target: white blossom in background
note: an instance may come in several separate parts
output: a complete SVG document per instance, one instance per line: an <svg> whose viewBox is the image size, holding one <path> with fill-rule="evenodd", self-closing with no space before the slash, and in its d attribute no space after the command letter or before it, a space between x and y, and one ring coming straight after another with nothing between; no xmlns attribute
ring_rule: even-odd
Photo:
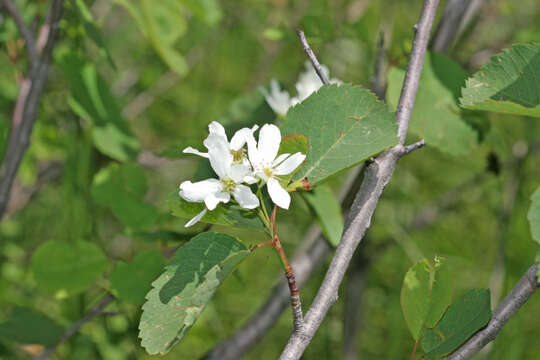
<svg viewBox="0 0 540 360"><path fill-rule="evenodd" d="M265 97L265 99L268 104L274 112L280 115L285 116L289 108L292 105L290 96L287 90L281 90L279 83L276 79L272 79L270 83L270 93L265 88L261 87L261 91Z"/></svg>
<svg viewBox="0 0 540 360"><path fill-rule="evenodd" d="M210 134L204 142L205 147L208 149L208 153L200 156L209 157L211 166L220 179L212 178L197 182L185 181L181 183L179 194L184 200L191 202L204 202L206 207L185 225L187 227L194 225L206 214L207 210L214 210L219 203L228 203L232 196L241 207L245 209L253 209L259 207L259 200L247 185L242 185L243 181L249 184L257 181L252 175L252 170L248 163L235 163L234 156L230 149L234 139L229 143L224 131L221 133L222 126L215 121L211 125L215 131L210 130ZM253 137L252 132L248 132ZM244 138L243 143L247 141Z"/></svg>
<svg viewBox="0 0 540 360"><path fill-rule="evenodd" d="M272 79L270 85L270 92L263 88L261 89L266 101L273 111L281 116L285 116L289 108L301 102L311 95L314 92L321 88L323 84L310 61L306 61L305 65L306 70L299 75L298 81L295 85L297 92L297 96L291 98L289 92L281 89L277 80ZM329 70L325 65L321 65L322 70L326 77L329 78ZM338 79L331 79L330 84L340 84L343 82Z"/></svg>
<svg viewBox="0 0 540 360"><path fill-rule="evenodd" d="M255 124L251 129L247 128L241 129L235 133L229 143L224 127L220 123L213 121L208 126L210 136L216 136L222 138L226 142L228 150L233 156L233 163L246 163L248 166L247 159L244 147L248 138L259 128ZM183 150L184 153L189 153L201 156L209 159L209 153L205 153L191 147L188 147Z"/></svg>
<svg viewBox="0 0 540 360"><path fill-rule="evenodd" d="M266 183L268 192L273 202L278 206L284 209L288 209L290 204L291 199L289 193L281 186L278 176L291 174L305 159L307 156L299 152L292 154L282 154L277 157L281 141L281 133L277 126L270 124L266 124L260 129L258 145L255 141L254 137L250 137L247 142L249 159L252 165L254 176Z"/></svg>

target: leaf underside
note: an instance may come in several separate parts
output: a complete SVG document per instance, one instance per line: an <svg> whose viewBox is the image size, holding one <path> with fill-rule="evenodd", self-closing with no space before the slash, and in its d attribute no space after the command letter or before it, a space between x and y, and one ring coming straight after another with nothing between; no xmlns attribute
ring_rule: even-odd
<svg viewBox="0 0 540 360"><path fill-rule="evenodd" d="M540 117L540 44L532 45L515 45L492 57L489 63L467 80L466 85L462 92L461 105L467 109L480 110L509 114Z"/></svg>
<svg viewBox="0 0 540 360"><path fill-rule="evenodd" d="M139 336L142 340L142 345L149 354L164 354L180 341L197 319L214 293L223 281L233 270L250 252L242 243L229 235L207 232L194 237L189 243L179 249L160 277L152 283L153 289L147 294L139 326L140 331Z"/></svg>

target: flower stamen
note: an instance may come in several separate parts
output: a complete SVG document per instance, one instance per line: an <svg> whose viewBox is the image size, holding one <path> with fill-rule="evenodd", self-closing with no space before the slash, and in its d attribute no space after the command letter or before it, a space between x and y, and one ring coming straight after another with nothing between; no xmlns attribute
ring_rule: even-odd
<svg viewBox="0 0 540 360"><path fill-rule="evenodd" d="M235 181L231 179L224 179L222 180L221 181L223 186L223 190L229 193L233 193L237 185Z"/></svg>

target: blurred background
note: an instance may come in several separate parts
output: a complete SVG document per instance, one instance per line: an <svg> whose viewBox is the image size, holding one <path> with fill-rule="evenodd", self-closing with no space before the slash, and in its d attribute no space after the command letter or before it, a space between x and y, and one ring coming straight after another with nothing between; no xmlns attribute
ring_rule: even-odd
<svg viewBox="0 0 540 360"><path fill-rule="evenodd" d="M301 26L318 57L330 70L331 77L373 89L378 52L384 54L382 80L392 67L405 68L422 1L319 0L236 0L170 0L159 2L123 0L66 0L60 33L29 146L22 161L0 229L0 359L29 359L58 339L33 342L16 334L31 330L59 334L91 309L114 285L114 271L140 254L164 254L157 262L154 278L160 273L167 256L196 232L205 230L205 223L186 230L184 220L171 216L166 201L182 181L204 176L205 170L195 157L180 153L186 145L200 148L210 122L217 119L231 131L247 124L271 122L277 119L259 90L275 78L291 93L307 59L294 30ZM402 159L379 204L370 229L341 288L339 301L335 303L305 354L303 359L400 359L408 357L414 344L400 310L400 289L406 271L417 259L446 256L454 276L454 299L471 287L492 288L492 304L497 304L533 262L538 248L531 238L526 217L531 197L540 180L540 124L537 119L486 113L470 113L462 118L472 134L472 144L460 152L429 146ZM186 337L163 359L197 359L238 329L263 303L282 273L278 258L268 247L255 251L225 282ZM493 55L514 44L540 41L540 2L533 0L513 1L477 1L456 41L440 51L458 63L470 76ZM135 295L133 301L116 300L51 355L51 359L149 359L137 338L142 299ZM7 145L13 111L22 79L29 70L24 45L12 17L0 6L0 157ZM540 352L540 297L536 294L505 327L493 345L476 358L489 359L537 359ZM85 285L62 288L39 276L39 268L55 268L62 274L62 256L40 259L34 253L50 240L61 244L92 243L104 259L99 261L100 272ZM279 213L281 239L291 258L315 217L302 197L295 193L290 211ZM245 359L277 359L292 330L291 314L289 308ZM19 0L14 1L28 27L37 32L47 17L51 0ZM329 257L300 292L305 310L311 302L326 270ZM95 185L119 175L140 184L137 190L111 187L100 197ZM211 229L235 235L248 246L264 240L263 233L215 226ZM337 195L348 177L346 172L328 181ZM132 271L141 278L141 288L147 292L151 280ZM25 323L16 315L22 306L29 314ZM441 1L435 27L447 2ZM409 143L422 136L412 132ZM46 321L31 312L44 314ZM126 204L121 210L113 203Z"/></svg>

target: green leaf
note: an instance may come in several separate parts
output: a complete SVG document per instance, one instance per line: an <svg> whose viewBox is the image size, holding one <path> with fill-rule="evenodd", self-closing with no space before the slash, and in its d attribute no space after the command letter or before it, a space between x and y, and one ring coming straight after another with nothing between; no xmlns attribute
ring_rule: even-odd
<svg viewBox="0 0 540 360"><path fill-rule="evenodd" d="M103 252L95 245L89 242L81 241L70 243L55 241L48 241L41 245L34 253L32 259L32 270L36 281L40 286L49 291L57 293L57 295L74 294L85 290L88 286L94 283L101 274L105 271L107 263Z"/></svg>
<svg viewBox="0 0 540 360"><path fill-rule="evenodd" d="M215 25L222 19L223 15L219 2L216 0L181 0L182 3L197 17L207 24L211 26Z"/></svg>
<svg viewBox="0 0 540 360"><path fill-rule="evenodd" d="M135 164L127 163L122 165L112 164L107 167L102 169L94 176L91 193L95 202L103 206L110 208L114 215L123 223L127 226L136 229L148 229L154 224L158 217L158 213L154 206L143 201L147 188L146 177L141 167Z"/></svg>
<svg viewBox="0 0 540 360"><path fill-rule="evenodd" d="M111 286L116 295L122 300L138 305L143 303L145 295L151 288L151 282L156 279L161 272L165 264L164 258L159 251L142 252L137 255L132 263L128 263L120 262L110 275Z"/></svg>
<svg viewBox="0 0 540 360"><path fill-rule="evenodd" d="M64 328L48 317L43 314L28 308L22 307L16 307L11 313L8 319L0 324L0 337L9 340L22 344L40 344L46 346L52 346L57 342L64 332Z"/></svg>
<svg viewBox="0 0 540 360"><path fill-rule="evenodd" d="M451 302L452 292L452 276L445 259L441 257L435 257L433 265L431 265L431 280L432 278L431 288L428 305L428 311L426 317L425 326L429 328L435 327L438 322L442 317Z"/></svg>
<svg viewBox="0 0 540 360"><path fill-rule="evenodd" d="M515 45L492 57L489 63L485 65L466 82L466 86L462 92L461 105L467 109L480 110L509 114L540 117L540 45Z"/></svg>
<svg viewBox="0 0 540 360"><path fill-rule="evenodd" d="M489 290L481 289L473 289L454 302L450 306L437 326L433 329L428 329L424 337L423 344L422 344L427 356L441 355L445 355L456 349L478 330L486 325L489 321L491 317L490 298L490 294Z"/></svg>
<svg viewBox="0 0 540 360"><path fill-rule="evenodd" d="M404 279L401 291L401 304L403 313L407 324L414 339L418 341L423 329L428 310L427 304L427 300L429 296L430 268L429 263L425 258L412 266L407 272Z"/></svg>
<svg viewBox="0 0 540 360"><path fill-rule="evenodd" d="M180 76L185 75L188 71L188 65L185 59L178 51L173 48L173 44L186 32L187 26L184 16L181 4L175 0L161 0L158 2L146 0L140 0L142 16L146 29L145 33L155 50L169 67L172 70Z"/></svg>
<svg viewBox="0 0 540 360"><path fill-rule="evenodd" d="M106 57L112 68L116 70L117 68L107 47L104 39L99 29L96 25L91 12L86 5L83 0L75 0L73 3L74 5L80 20L88 36L95 44L103 55Z"/></svg>
<svg viewBox="0 0 540 360"><path fill-rule="evenodd" d="M330 187L325 184L321 184L311 191L302 193L308 203L314 211L323 233L333 247L337 247L341 239L343 231L344 223L340 205Z"/></svg>
<svg viewBox="0 0 540 360"><path fill-rule="evenodd" d="M105 81L97 72L93 64L87 62L74 53L65 53L60 55L60 62L69 82L71 90L71 97L68 102L73 111L79 116L93 125L92 136L96 148L104 154L119 161L126 161L133 158L138 154L140 147L138 140L132 134L130 128L121 115L121 111Z"/></svg>
<svg viewBox="0 0 540 360"><path fill-rule="evenodd" d="M203 218L199 221L206 223L229 226L251 228L260 230L264 230L265 228L258 216L252 211L246 211L237 206L226 204L220 204L216 209L207 212ZM168 200L168 206L174 216L188 220L201 212L205 207L204 203L187 202L183 199L176 192L169 195Z"/></svg>
<svg viewBox="0 0 540 360"><path fill-rule="evenodd" d="M449 271L444 258L439 257L435 257L433 264L430 264L427 259L423 259L412 266L405 275L401 292L401 301L402 309L405 319L413 337L417 342L422 334L424 327L434 327L441 318L451 301L451 275Z"/></svg>
<svg viewBox="0 0 540 360"><path fill-rule="evenodd" d="M531 234L534 240L540 243L540 186L533 194L531 197L531 204L528 213L527 217L529 221L531 230Z"/></svg>
<svg viewBox="0 0 540 360"><path fill-rule="evenodd" d="M477 142L477 134L467 122L457 104L457 98L467 75L457 63L442 55L436 53L432 53L425 57L420 83L411 119L409 131L425 140L428 145L435 147L442 152L457 156L468 154L475 146ZM388 102L394 109L398 103L405 74L405 70L394 68L389 71L387 95Z"/></svg>
<svg viewBox="0 0 540 360"><path fill-rule="evenodd" d="M177 251L174 257L166 267L165 272L152 284L153 288L146 296L147 301L144 305L139 327L140 331L139 336L142 340L142 345L149 354L166 353L177 343L181 340L197 319L214 293L223 281L250 252L243 244L233 237L223 234L207 232L195 237L188 243Z"/></svg>
<svg viewBox="0 0 540 360"><path fill-rule="evenodd" d="M289 110L281 130L283 134L302 134L307 137L309 145L306 162L296 174L292 180L298 180L307 177L309 182L313 185L340 171L352 166L381 152L398 143L397 130L394 116L385 104L377 100L373 93L358 86L348 85L325 85L301 103Z"/></svg>

